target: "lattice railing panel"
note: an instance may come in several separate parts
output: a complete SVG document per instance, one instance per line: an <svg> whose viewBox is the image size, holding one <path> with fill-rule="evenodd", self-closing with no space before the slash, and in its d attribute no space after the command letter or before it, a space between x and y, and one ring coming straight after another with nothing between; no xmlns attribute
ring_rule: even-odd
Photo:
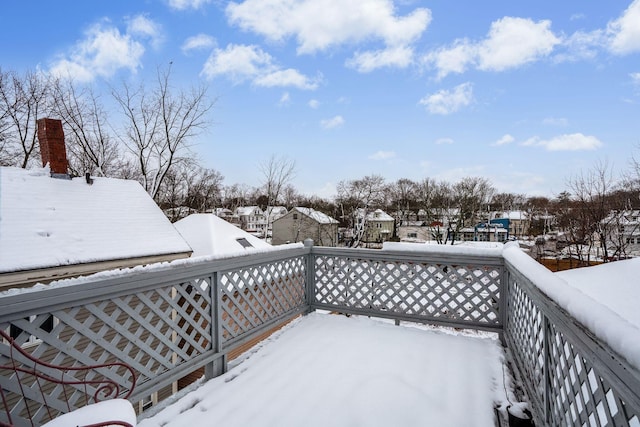
<svg viewBox="0 0 640 427"><path fill-rule="evenodd" d="M124 295L12 321L0 326L35 357L45 362L66 367L78 367L124 361L135 369L138 385L162 375L194 357L211 349L210 331L211 315L210 279L204 278L169 286L159 287L136 293ZM36 416L31 416L37 424L46 422L49 418L35 383L25 393L28 398L22 399L20 390L15 389L10 372L4 370L0 375L1 386L11 392L9 400L18 419L25 416L27 405ZM90 387L87 394L82 387L74 387L52 384L47 386L47 405L66 413L66 400L72 408L84 406L94 391ZM98 380L105 376L119 384L127 391L130 387L127 371L115 369L103 371L90 371L82 380ZM0 363L5 362L8 356L9 346L0 345Z"/></svg>
<svg viewBox="0 0 640 427"><path fill-rule="evenodd" d="M222 341L225 342L243 335L273 320L301 307L305 304L305 280L306 276L305 259L301 257L296 257L267 264L242 268L225 272L220 275L222 321Z"/></svg>
<svg viewBox="0 0 640 427"><path fill-rule="evenodd" d="M550 425L577 426L636 426L640 425L638 414L630 413L629 409L616 391L596 370L592 365L552 324L548 326L549 341L549 379L550 383L549 392L550 411L549 418Z"/></svg>
<svg viewBox="0 0 640 427"><path fill-rule="evenodd" d="M509 350L513 356L527 394L539 421L545 425L558 426L605 426L609 427L626 426L640 426L640 414L629 407L620 394L594 366L590 360L597 357L590 349L584 354L549 318L550 314L545 304L539 305L530 294L531 283L520 283L511 273L509 279L507 317L505 327L505 336ZM580 326L570 322L562 327L571 328L572 334L581 334ZM593 339L583 336L586 343ZM537 298L548 298L541 293ZM596 347L600 345L594 342L590 346ZM600 362L606 364L605 359Z"/></svg>
<svg viewBox="0 0 640 427"><path fill-rule="evenodd" d="M544 407L544 341L543 317L540 310L518 283L510 275L508 286L507 310L508 314L505 326L506 335L510 341L509 349L514 355L519 366L521 374L524 378L525 385L530 398L539 409Z"/></svg>
<svg viewBox="0 0 640 427"><path fill-rule="evenodd" d="M315 303L348 309L352 308L396 313L404 316L492 325L499 325L500 284L502 267L496 266L443 264L386 260L385 261L334 256L319 256L315 257Z"/></svg>

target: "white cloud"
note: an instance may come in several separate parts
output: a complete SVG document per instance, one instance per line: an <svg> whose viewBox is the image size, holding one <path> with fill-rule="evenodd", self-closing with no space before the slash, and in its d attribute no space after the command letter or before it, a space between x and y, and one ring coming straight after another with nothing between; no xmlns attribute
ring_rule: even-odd
<svg viewBox="0 0 640 427"><path fill-rule="evenodd" d="M446 137L444 138L440 138L435 141L435 143L440 145L445 144L453 144L454 142L455 141L451 138Z"/></svg>
<svg viewBox="0 0 640 427"><path fill-rule="evenodd" d="M321 80L320 77L312 79L302 74L297 70L289 68L284 70L276 70L268 72L256 77L253 83L258 86L267 87L293 87L304 90L316 90Z"/></svg>
<svg viewBox="0 0 640 427"><path fill-rule="evenodd" d="M534 22L533 20L515 17L504 17L492 23L486 38L478 42L473 42L466 39L458 39L449 47L441 48L427 54L423 59L426 64L437 69L438 78L442 78L451 73L463 73L470 67L475 67L480 70L489 71L502 71L512 68L516 68L548 56L561 41L550 29L551 21L545 20Z"/></svg>
<svg viewBox="0 0 640 427"><path fill-rule="evenodd" d="M376 160L387 160L396 157L396 153L393 151L379 151L369 156L369 159Z"/></svg>
<svg viewBox="0 0 640 427"><path fill-rule="evenodd" d="M142 66L141 61L145 49L143 44L129 33L122 33L107 20L93 25L85 33L85 38L74 45L67 55L61 57L52 63L50 71L53 75L71 78L83 82L90 82L98 76L106 78L110 77L121 69L128 69L134 73Z"/></svg>
<svg viewBox="0 0 640 427"><path fill-rule="evenodd" d="M466 71L467 67L475 60L477 48L466 39L461 39L454 42L452 46L448 48L441 48L426 55L423 59L425 63L434 67L438 70L438 78L442 78L451 73L456 73L460 74Z"/></svg>
<svg viewBox="0 0 640 427"><path fill-rule="evenodd" d="M508 134L506 134L492 144L490 145L495 146L500 146L509 144L515 141L515 139L512 135Z"/></svg>
<svg viewBox="0 0 640 427"><path fill-rule="evenodd" d="M594 136L588 136L580 133L579 133L561 135L545 140L535 137L529 139L522 144L526 146L539 146L544 148L549 151L579 151L594 150L604 145Z"/></svg>
<svg viewBox="0 0 640 427"><path fill-rule="evenodd" d="M550 126L567 126L569 123L568 119L564 118L548 117L544 119L543 119L542 123L545 125Z"/></svg>
<svg viewBox="0 0 640 427"><path fill-rule="evenodd" d="M634 72L636 73L631 73L630 76L634 85L640 85L640 72Z"/></svg>
<svg viewBox="0 0 640 427"><path fill-rule="evenodd" d="M555 46L560 43L560 39L556 37L550 29L551 22L547 20L540 21L536 23L529 19L505 17L492 23L488 38L479 46L479 64L478 68L482 70L499 71L517 67L537 60L550 54Z"/></svg>
<svg viewBox="0 0 640 427"><path fill-rule="evenodd" d="M255 45L238 45L230 44L224 49L215 49L206 62L201 73L209 78L213 78L224 75L236 83L241 83L248 80L257 86L268 87L295 87L300 89L313 90L318 87L321 77L310 78L293 69L283 69L276 64L272 56Z"/></svg>
<svg viewBox="0 0 640 427"><path fill-rule="evenodd" d="M345 122L344 118L342 116L338 115L328 119L321 120L320 125L325 129L334 129L342 126Z"/></svg>
<svg viewBox="0 0 640 427"><path fill-rule="evenodd" d="M211 2L213 0L169 0L168 4L172 8L178 10L194 9L196 10Z"/></svg>
<svg viewBox="0 0 640 427"><path fill-rule="evenodd" d="M313 0L246 0L242 2L230 2L226 9L228 19L231 24L260 35L272 41L282 41L293 37L297 42L297 53L302 54L312 54L343 45L355 45L361 43L382 42L384 49L356 54L348 64L358 70L367 71L383 66L406 66L414 52L408 47L419 39L431 21L431 11L425 8L417 8L405 16L397 16L393 1L387 0L361 0L357 1L325 0L320 2Z"/></svg>
<svg viewBox="0 0 640 427"><path fill-rule="evenodd" d="M143 15L138 15L127 19L127 33L131 35L149 38L154 49L159 49L164 39L164 37L161 25Z"/></svg>
<svg viewBox="0 0 640 427"><path fill-rule="evenodd" d="M181 47L182 52L186 54L187 53L194 50L199 50L210 49L216 45L215 39L213 37L206 34L201 33L194 36L187 38Z"/></svg>
<svg viewBox="0 0 640 427"><path fill-rule="evenodd" d="M575 13L571 15L570 18L571 21L581 20L586 18L586 15L582 13Z"/></svg>
<svg viewBox="0 0 640 427"><path fill-rule="evenodd" d="M473 93L472 84L467 82L454 87L452 91L442 90L434 94L426 96L419 101L420 105L425 105L428 111L433 114L440 114L445 115L453 113L470 104L473 99Z"/></svg>
<svg viewBox="0 0 640 427"><path fill-rule="evenodd" d="M279 106L285 106L290 105L291 101L291 97L289 93L290 92L284 92L281 97L278 103Z"/></svg>
<svg viewBox="0 0 640 427"><path fill-rule="evenodd" d="M405 68L411 64L413 60L413 48L406 46L400 46L374 51L358 52L350 59L346 63L347 67L353 68L362 73L370 72L383 67L390 67Z"/></svg>
<svg viewBox="0 0 640 427"><path fill-rule="evenodd" d="M567 51L560 53L553 58L557 62L574 61L586 59L592 59L596 57L598 53L606 44L605 31L598 29L590 32L577 31L563 41L563 46Z"/></svg>
<svg viewBox="0 0 640 427"><path fill-rule="evenodd" d="M607 27L607 32L610 38L610 49L614 54L624 55L640 51L640 0L634 0L628 8L623 13L620 18L610 22Z"/></svg>
<svg viewBox="0 0 640 427"><path fill-rule="evenodd" d="M319 107L320 103L319 101L315 99L311 99L308 103L308 106L313 109L317 109Z"/></svg>

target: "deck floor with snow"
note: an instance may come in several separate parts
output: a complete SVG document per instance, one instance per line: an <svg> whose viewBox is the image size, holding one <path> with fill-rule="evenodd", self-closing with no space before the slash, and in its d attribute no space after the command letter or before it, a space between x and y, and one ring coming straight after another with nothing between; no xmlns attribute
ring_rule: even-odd
<svg viewBox="0 0 640 427"><path fill-rule="evenodd" d="M493 407L506 401L502 366L504 355L497 338L490 334L463 335L408 325L396 326L392 323L366 318L313 313L292 323L246 354L243 361L230 369L226 374L208 381L151 417L140 421L139 427L280 426L460 426L493 427L495 423Z"/></svg>

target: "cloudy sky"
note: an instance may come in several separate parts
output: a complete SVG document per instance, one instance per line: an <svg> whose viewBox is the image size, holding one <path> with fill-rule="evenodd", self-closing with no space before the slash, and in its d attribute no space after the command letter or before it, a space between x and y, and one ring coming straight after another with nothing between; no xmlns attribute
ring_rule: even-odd
<svg viewBox="0 0 640 427"><path fill-rule="evenodd" d="M23 72L35 68L73 76L78 80L102 89L123 80L151 79L158 67L172 63L174 77L180 85L207 83L217 101L211 116L212 128L198 139L197 150L204 165L222 172L226 183L260 184L259 164L275 154L296 160L297 174L294 185L306 194L333 195L336 182L377 173L392 181L400 178L421 179L428 176L453 182L464 176L487 176L500 191L552 195L564 190L566 178L605 160L623 170L632 153L640 150L640 0L571 1L529 0L524 1L312 0L116 0L106 1L7 1L0 16L0 67Z"/></svg>

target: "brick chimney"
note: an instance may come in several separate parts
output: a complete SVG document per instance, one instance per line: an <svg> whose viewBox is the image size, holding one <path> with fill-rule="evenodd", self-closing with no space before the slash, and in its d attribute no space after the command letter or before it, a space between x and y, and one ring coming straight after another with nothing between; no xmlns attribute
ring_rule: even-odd
<svg viewBox="0 0 640 427"><path fill-rule="evenodd" d="M50 164L51 177L70 178L67 172L68 168L68 163L66 155L66 150L64 138L64 134L61 120L47 118L37 119L37 129L43 166Z"/></svg>

